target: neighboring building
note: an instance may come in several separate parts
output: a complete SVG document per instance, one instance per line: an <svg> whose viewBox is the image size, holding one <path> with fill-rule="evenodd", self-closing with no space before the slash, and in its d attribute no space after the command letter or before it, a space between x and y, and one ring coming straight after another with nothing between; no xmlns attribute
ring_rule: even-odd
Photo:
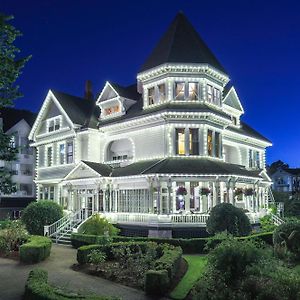
<svg viewBox="0 0 300 300"><path fill-rule="evenodd" d="M234 87L228 85L229 77L224 69L183 14L179 13L137 74L137 83L126 87L110 82L106 83L96 101L80 98L56 91L50 90L29 135L37 152L37 199L52 199L60 203L67 209L74 212L83 210L87 216L96 211L102 212L130 235L137 231L143 235L187 236L204 225L210 209L218 203L228 202L245 209L255 215L267 208L271 182L265 170L265 157L266 147L271 146L271 142L239 119L245 112Z"/></svg>
<svg viewBox="0 0 300 300"><path fill-rule="evenodd" d="M300 191L300 168L279 168L275 173L271 175L272 181L273 181L272 188L275 191L280 192L299 193Z"/></svg>
<svg viewBox="0 0 300 300"><path fill-rule="evenodd" d="M9 195L0 195L0 219L9 217L12 218L18 218L22 209L29 203L35 199L34 175L35 160L34 149L30 147L28 137L30 131L36 117L36 114L29 111L12 108L2 108L0 112L0 125L6 134L12 135L12 142L15 147L19 148L19 152L17 156L17 160L10 162L0 161L0 166L4 166L10 170L12 174L12 181L16 184L17 192Z"/></svg>

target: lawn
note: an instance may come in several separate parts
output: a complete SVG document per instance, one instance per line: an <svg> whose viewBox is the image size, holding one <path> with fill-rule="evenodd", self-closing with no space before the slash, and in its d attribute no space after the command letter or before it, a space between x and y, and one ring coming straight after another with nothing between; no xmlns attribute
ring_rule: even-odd
<svg viewBox="0 0 300 300"><path fill-rule="evenodd" d="M207 261L207 257L202 255L203 256L197 255L184 255L183 258L187 261L188 265L188 269L186 273L182 279L172 292L170 293L170 297L173 299L180 300L185 298L188 294L194 285L199 279L203 273L204 272Z"/></svg>

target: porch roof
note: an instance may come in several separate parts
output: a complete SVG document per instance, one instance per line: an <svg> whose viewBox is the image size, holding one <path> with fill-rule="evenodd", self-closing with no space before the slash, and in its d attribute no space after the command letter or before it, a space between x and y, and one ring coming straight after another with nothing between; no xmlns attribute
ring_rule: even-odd
<svg viewBox="0 0 300 300"><path fill-rule="evenodd" d="M142 161L130 164L124 167L112 168L106 165L98 163L94 163L83 161L102 176L117 177L152 174L162 174L203 175L209 175L207 176L216 175L233 175L257 178L263 178L260 174L262 170L255 170L251 171L242 166L206 158L168 158L164 159L161 159Z"/></svg>

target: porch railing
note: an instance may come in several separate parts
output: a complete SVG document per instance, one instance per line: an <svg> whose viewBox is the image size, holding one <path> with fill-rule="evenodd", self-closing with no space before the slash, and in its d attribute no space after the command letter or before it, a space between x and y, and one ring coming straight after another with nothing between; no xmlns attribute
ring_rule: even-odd
<svg viewBox="0 0 300 300"><path fill-rule="evenodd" d="M59 220L54 223L53 224L44 226L44 236L53 237L51 238L55 237L55 241L57 242L57 241L65 236L77 226L89 217L87 215L85 209L82 209L75 212L71 212L67 214Z"/></svg>
<svg viewBox="0 0 300 300"><path fill-rule="evenodd" d="M272 221L273 221L274 225L278 226L286 222L278 216L272 213L270 213Z"/></svg>

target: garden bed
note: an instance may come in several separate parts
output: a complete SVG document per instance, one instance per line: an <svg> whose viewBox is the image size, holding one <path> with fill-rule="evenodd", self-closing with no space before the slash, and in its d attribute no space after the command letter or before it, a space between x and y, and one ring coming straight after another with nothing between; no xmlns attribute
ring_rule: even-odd
<svg viewBox="0 0 300 300"><path fill-rule="evenodd" d="M176 247L165 244L161 245L151 242L125 242L123 243L112 243L104 245L95 245L83 246L78 249L77 256L78 265L73 267L74 269L105 278L122 284L141 289L145 289L146 293L153 294L163 295L178 282L185 272L186 267L182 260L182 248Z"/></svg>

